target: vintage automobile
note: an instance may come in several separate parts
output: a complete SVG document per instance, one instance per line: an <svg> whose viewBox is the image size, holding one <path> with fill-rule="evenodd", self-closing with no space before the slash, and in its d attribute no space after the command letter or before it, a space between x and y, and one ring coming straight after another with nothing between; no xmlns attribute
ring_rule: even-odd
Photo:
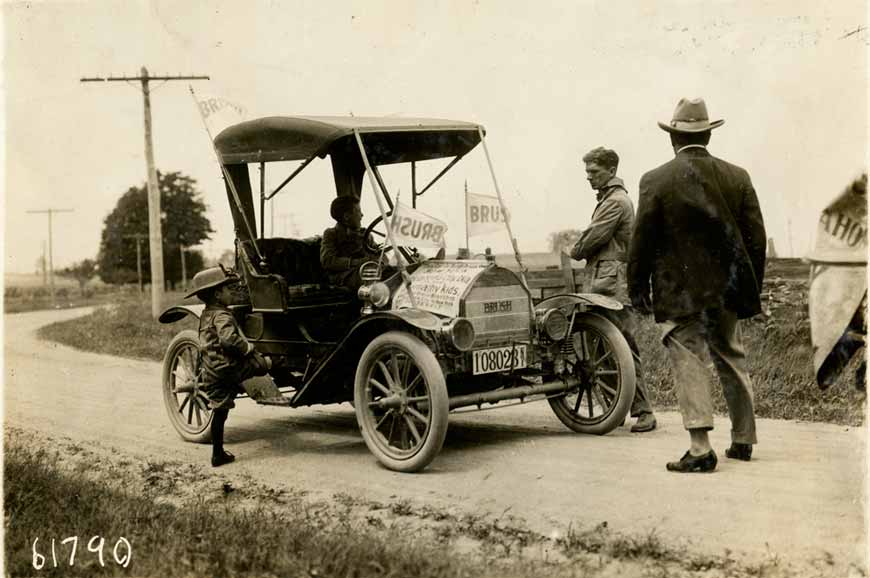
<svg viewBox="0 0 870 578"><path fill-rule="evenodd" d="M415 249L394 244L389 225L395 204L378 167L400 163L410 165L411 205L476 146L482 144L497 193L498 187L480 124L432 119L341 117L266 117L229 126L215 137L236 232L236 267L244 281L247 297L232 310L255 349L280 361L272 371L270 382L278 398L245 384L252 399L293 407L351 402L366 446L386 468L406 472L422 470L437 456L445 439L449 412L463 408L482 409L507 400L517 403L546 398L559 420L576 433L605 434L624 423L635 391L634 362L625 338L605 314L623 307L619 302L597 294L561 294L533 303L515 241L517 269L508 269L489 259L444 260L442 254L426 259ZM336 194L360 197L367 174L381 213L366 229L384 237L383 251L392 249L400 271L384 279L377 263L364 263L360 272L364 283L357 293L329 285L319 262L320 239L264 238L264 205L314 160L328 157L331 164ZM170 421L184 440L208 442L211 413L199 386L199 349L196 331L181 331L166 350L163 367L163 396ZM276 189L267 192L263 175L268 163L302 161ZM189 315L199 318L203 305L176 305L161 313L160 322L173 323ZM259 234L250 168L259 167ZM436 176L420 190L416 181L421 165ZM325 214L333 195L322 202Z"/></svg>

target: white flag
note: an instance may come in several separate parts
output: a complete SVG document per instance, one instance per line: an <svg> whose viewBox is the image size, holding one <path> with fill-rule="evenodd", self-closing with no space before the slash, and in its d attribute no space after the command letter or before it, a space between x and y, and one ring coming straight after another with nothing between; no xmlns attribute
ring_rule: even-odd
<svg viewBox="0 0 870 578"><path fill-rule="evenodd" d="M509 219L509 214L502 210L498 198L486 195L466 193L466 224L469 237L500 231Z"/></svg>
<svg viewBox="0 0 870 578"><path fill-rule="evenodd" d="M393 238L398 245L418 247L442 247L446 244L444 235L447 229L446 223L401 203L397 202L390 222Z"/></svg>
<svg viewBox="0 0 870 578"><path fill-rule="evenodd" d="M195 99L203 119L212 137L215 138L224 129L247 119L247 110L242 106L236 103L220 97L212 95L195 93Z"/></svg>

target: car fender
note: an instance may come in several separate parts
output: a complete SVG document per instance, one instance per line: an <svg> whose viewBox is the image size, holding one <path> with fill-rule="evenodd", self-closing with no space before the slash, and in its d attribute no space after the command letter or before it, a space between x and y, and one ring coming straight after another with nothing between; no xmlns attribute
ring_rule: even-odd
<svg viewBox="0 0 870 578"><path fill-rule="evenodd" d="M562 294L549 297L538 303L535 308L538 311L555 308L563 308L568 309L580 305L582 310L598 308L612 310L622 310L625 306L619 301L610 297L594 293L574 293L570 294Z"/></svg>
<svg viewBox="0 0 870 578"><path fill-rule="evenodd" d="M158 318L159 322L165 324L170 324L178 321L189 315L197 319L199 319L205 307L205 304L194 304L190 305L175 305L168 308L163 311Z"/></svg>
<svg viewBox="0 0 870 578"><path fill-rule="evenodd" d="M406 309L393 310L381 312L382 314L399 318L413 326L425 330L434 331L440 329L443 322L441 317L429 312L417 309L406 308Z"/></svg>
<svg viewBox="0 0 870 578"><path fill-rule="evenodd" d="M317 367L313 374L291 400L291 406L310 405L316 403L330 403L339 392L341 381L336 376L347 375L347 364L359 354L373 337L383 332L399 329L410 330L415 328L427 331L437 331L443 324L442 318L432 313L415 309L403 309L380 311L364 316L355 323L322 364Z"/></svg>

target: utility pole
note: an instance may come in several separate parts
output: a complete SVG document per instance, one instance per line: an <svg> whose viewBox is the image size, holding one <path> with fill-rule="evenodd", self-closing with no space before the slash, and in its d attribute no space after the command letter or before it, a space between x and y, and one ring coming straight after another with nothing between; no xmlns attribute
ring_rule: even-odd
<svg viewBox="0 0 870 578"><path fill-rule="evenodd" d="M143 293L143 279L142 275L141 252L141 242L146 239L148 239L148 235L144 234L131 234L127 235L124 235L124 238L131 238L136 240L137 256L137 270L139 291L140 295Z"/></svg>
<svg viewBox="0 0 870 578"><path fill-rule="evenodd" d="M147 70L143 65L140 76L105 77L91 77L81 78L81 82L88 82L137 81L141 82L144 104L145 141L149 218L149 227L152 306L152 314L155 319L159 316L162 303L164 288L164 272L163 265L160 196L158 186L156 169L154 163L152 139L150 94L149 81L192 80L208 80L209 76L200 75L192 76L175 75L171 76L150 76Z"/></svg>
<svg viewBox="0 0 870 578"><path fill-rule="evenodd" d="M186 247L180 244L181 263L182 281L182 289L185 290L187 289L187 275L186 268L185 251Z"/></svg>
<svg viewBox="0 0 870 578"><path fill-rule="evenodd" d="M48 277L46 250L46 243L47 242L43 241L42 246L42 257L41 264L43 280L43 285L44 287L48 286Z"/></svg>
<svg viewBox="0 0 870 578"><path fill-rule="evenodd" d="M52 230L52 217L53 213L70 212L74 211L71 209L58 209L51 208L43 210L28 210L27 213L48 213L48 265L50 285L50 289L52 308L56 307L56 300L54 279L53 270L53 253Z"/></svg>

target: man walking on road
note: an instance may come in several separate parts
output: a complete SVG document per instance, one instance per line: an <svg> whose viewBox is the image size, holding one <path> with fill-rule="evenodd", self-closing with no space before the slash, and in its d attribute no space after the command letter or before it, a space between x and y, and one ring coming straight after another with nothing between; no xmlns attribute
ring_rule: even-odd
<svg viewBox="0 0 870 578"><path fill-rule="evenodd" d="M721 120L710 122L704 101L681 99L669 124L658 123L669 134L676 158L641 177L637 220L629 251L628 282L631 300L640 311L654 312L656 321L662 323L663 339L674 369L675 386L685 428L690 434L690 448L679 461L667 463L667 470L678 472L713 472L718 459L709 442L708 433L713 427L710 362L711 355L722 385L732 425L730 446L725 456L749 462L756 439L753 395L738 320L761 313L760 295L765 265L766 235L757 197L747 171L711 155L706 149L713 129L725 123Z"/></svg>
<svg viewBox="0 0 870 578"><path fill-rule="evenodd" d="M620 311L608 311L608 317L620 328L632 351L635 366L636 388L630 414L638 419L631 428L631 432L647 432L656 429L656 422L643 379L641 360L638 347L634 337L637 327L637 317L630 305L626 284L626 270L627 252L634 219L634 209L623 182L616 174L619 158L615 151L599 147L583 156L588 181L592 189L596 191L598 203L592 215L592 221L570 251L571 258L578 260L586 259L586 268L590 271L588 291L612 297L621 301L626 307Z"/></svg>

